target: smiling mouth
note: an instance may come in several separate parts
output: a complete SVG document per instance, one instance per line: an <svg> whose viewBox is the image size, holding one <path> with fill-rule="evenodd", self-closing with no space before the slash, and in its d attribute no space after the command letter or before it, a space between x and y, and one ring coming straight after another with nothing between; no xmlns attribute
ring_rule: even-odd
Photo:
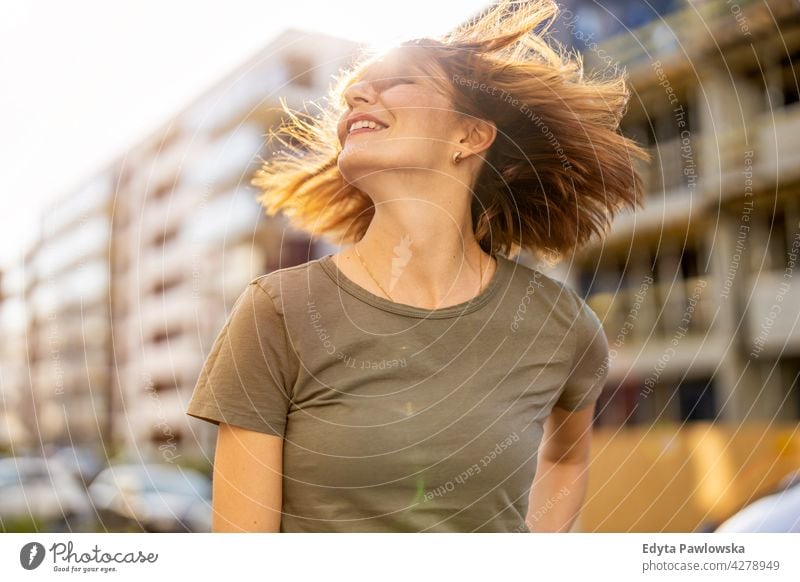
<svg viewBox="0 0 800 582"><path fill-rule="evenodd" d="M348 136L363 133L381 131L389 126L374 119L359 119L349 124L348 123L346 135Z"/></svg>
<svg viewBox="0 0 800 582"><path fill-rule="evenodd" d="M360 128L350 131L347 136L357 135L363 133L373 133L382 131L386 129L385 127L378 127L374 128L364 127L365 128Z"/></svg>

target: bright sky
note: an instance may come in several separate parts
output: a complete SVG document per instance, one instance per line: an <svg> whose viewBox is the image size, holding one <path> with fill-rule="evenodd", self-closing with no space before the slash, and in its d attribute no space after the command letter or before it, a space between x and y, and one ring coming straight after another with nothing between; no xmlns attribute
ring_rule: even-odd
<svg viewBox="0 0 800 582"><path fill-rule="evenodd" d="M443 33L489 4L489 0L403 0L399 2L356 0L229 0L223 1L154 0L4 0L0 6L0 257L2 268L26 248L35 235L39 218L49 202L62 196L168 120L188 102L288 27L326 33L380 45L407 37Z"/></svg>

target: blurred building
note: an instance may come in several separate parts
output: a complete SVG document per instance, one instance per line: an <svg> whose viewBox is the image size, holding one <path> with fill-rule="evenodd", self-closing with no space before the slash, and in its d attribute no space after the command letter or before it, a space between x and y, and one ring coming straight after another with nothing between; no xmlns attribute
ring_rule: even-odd
<svg viewBox="0 0 800 582"><path fill-rule="evenodd" d="M111 185L108 172L102 172L50 206L42 217L38 240L24 255L22 263L14 266L9 274L10 297L6 301L3 324L4 350L10 356L3 372L9 379L4 394L10 396L29 437L25 443L15 439L15 445L37 446L44 443L67 445L105 442L109 436L110 336L111 315L109 305L109 254Z"/></svg>
<svg viewBox="0 0 800 582"><path fill-rule="evenodd" d="M667 14L688 6L690 0L555 0L561 11L551 32L560 41L581 51L585 50L608 38L640 27ZM703 0L691 0L691 4L700 4Z"/></svg>
<svg viewBox="0 0 800 582"><path fill-rule="evenodd" d="M0 330L2 330L2 342L0 342L0 408L0 450L10 453L12 446L23 446L30 442L30 434L22 419L32 413L32 401L28 396L29 392L28 373L27 334L29 314L25 303L26 283L24 267L21 262L15 262L0 274Z"/></svg>
<svg viewBox="0 0 800 582"><path fill-rule="evenodd" d="M40 237L17 265L12 265L0 278L0 322L3 338L0 348L0 447L34 447L44 444L103 446L109 456L119 451L137 460L166 461L209 458L213 452L215 429L184 414L202 365L235 300L252 278L273 270L305 262L331 251L332 247L289 228L284 217L266 217L249 182L254 171L277 145L267 142L267 132L285 120L280 100L296 111L316 114L312 104L325 96L335 74L354 58L357 44L326 35L287 30L157 130L48 209L42 218Z"/></svg>
<svg viewBox="0 0 800 582"><path fill-rule="evenodd" d="M610 378L598 407L598 424L646 423L719 419L737 421L764 420L787 421L800 419L800 284L797 260L800 249L800 193L798 71L800 64L800 4L786 0L699 3L585 51L587 67L606 67L610 56L627 69L633 94L622 130L650 148L654 161L646 171L647 209L617 219L607 239L587 249L569 266L569 275L603 321L611 349Z"/></svg>
<svg viewBox="0 0 800 582"><path fill-rule="evenodd" d="M322 98L336 74L354 56L356 45L340 38L289 30L277 38L157 131L151 138L131 149L115 167L112 252L112 284L114 367L113 439L134 456L143 455L166 461L194 455L211 455L216 431L206 423L187 417L184 412L202 365L236 298L252 278L282 267L303 263L327 252L328 248L289 228L283 217L266 217L249 182L255 169L270 155L265 133L284 119L279 98L294 110L304 111L304 103Z"/></svg>

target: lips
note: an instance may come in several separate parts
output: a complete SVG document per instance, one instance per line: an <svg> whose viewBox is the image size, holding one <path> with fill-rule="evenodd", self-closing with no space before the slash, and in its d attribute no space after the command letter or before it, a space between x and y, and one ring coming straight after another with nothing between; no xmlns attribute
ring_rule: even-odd
<svg viewBox="0 0 800 582"><path fill-rule="evenodd" d="M340 137L343 144L348 135L354 135L362 133L366 133L372 131L379 131L383 129L388 128L388 124L377 117L365 112L353 113L345 120L343 135ZM351 128L357 124L364 127L358 127L351 131ZM374 124L375 128L366 127Z"/></svg>
<svg viewBox="0 0 800 582"><path fill-rule="evenodd" d="M384 129L388 129L389 126L377 118L368 114L360 113L347 118L342 129L340 136L340 143L344 145L349 135L366 134L366 133L383 131ZM358 127L350 131L351 127L357 123L365 127ZM369 125L375 125L375 128L370 128Z"/></svg>
<svg viewBox="0 0 800 582"><path fill-rule="evenodd" d="M373 122L384 127L389 126L378 118L372 115L365 113L358 113L350 116L346 121L346 131L349 132L353 124L360 121L363 122Z"/></svg>
<svg viewBox="0 0 800 582"><path fill-rule="evenodd" d="M372 133L381 131L387 128L378 125L375 129L368 127L358 128L351 131L347 134L348 136L361 134L364 133Z"/></svg>

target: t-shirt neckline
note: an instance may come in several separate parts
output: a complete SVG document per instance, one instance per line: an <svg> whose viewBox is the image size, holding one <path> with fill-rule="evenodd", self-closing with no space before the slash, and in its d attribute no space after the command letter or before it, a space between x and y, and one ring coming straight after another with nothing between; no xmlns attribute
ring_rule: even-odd
<svg viewBox="0 0 800 582"><path fill-rule="evenodd" d="M511 260L499 254L491 255L496 259L497 267L490 281L479 294L468 300L457 304L437 309L428 309L401 303L394 302L384 297L374 294L356 283L345 275L334 262L332 253L319 258L319 264L336 285L357 299L385 311L414 317L435 319L461 316L475 311L489 302L506 278L509 271Z"/></svg>

